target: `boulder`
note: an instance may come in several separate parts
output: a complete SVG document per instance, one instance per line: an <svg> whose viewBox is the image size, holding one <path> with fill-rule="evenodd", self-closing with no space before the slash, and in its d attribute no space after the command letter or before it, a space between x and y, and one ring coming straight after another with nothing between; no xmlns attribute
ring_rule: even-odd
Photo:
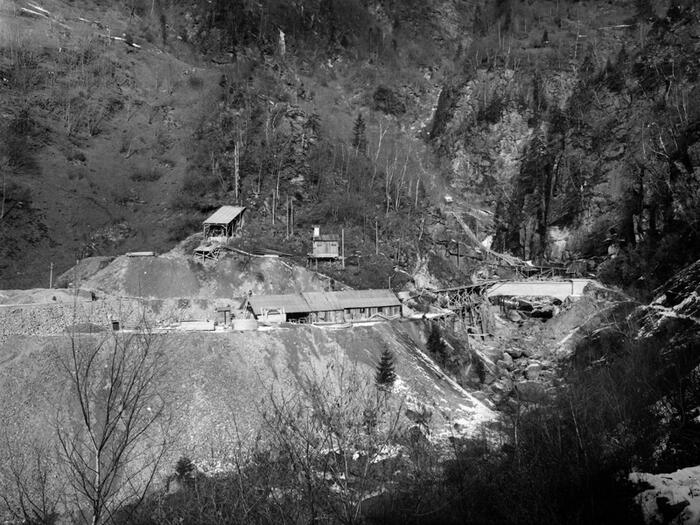
<svg viewBox="0 0 700 525"><path fill-rule="evenodd" d="M507 314L507 319L512 322L521 322L523 319L521 315L515 310L509 310Z"/></svg>
<svg viewBox="0 0 700 525"><path fill-rule="evenodd" d="M538 379L543 368L541 364L537 362L530 362L526 368L524 372L525 378L528 380L536 380Z"/></svg>
<svg viewBox="0 0 700 525"><path fill-rule="evenodd" d="M512 357L509 353L505 352L503 354L502 360L504 363L504 367L508 369L508 370L512 370L514 366L514 362Z"/></svg>
<svg viewBox="0 0 700 525"><path fill-rule="evenodd" d="M491 391L493 392L495 399L493 400L497 403L502 399L510 395L513 390L513 382L508 378L502 378L495 382L491 386Z"/></svg>
<svg viewBox="0 0 700 525"><path fill-rule="evenodd" d="M514 388L515 396L524 402L537 403L545 401L547 398L547 394L543 384L532 380L526 380L515 383Z"/></svg>
<svg viewBox="0 0 700 525"><path fill-rule="evenodd" d="M473 397L490 408L493 408L493 402L486 393L480 390L476 390L471 393Z"/></svg>
<svg viewBox="0 0 700 525"><path fill-rule="evenodd" d="M521 357L529 357L532 355L532 351L522 348L516 347L506 348L505 352L509 354L513 359L517 359Z"/></svg>

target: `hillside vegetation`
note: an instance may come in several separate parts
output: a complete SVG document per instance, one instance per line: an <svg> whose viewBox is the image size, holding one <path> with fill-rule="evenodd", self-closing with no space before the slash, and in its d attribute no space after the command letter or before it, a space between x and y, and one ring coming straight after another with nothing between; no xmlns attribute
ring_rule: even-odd
<svg viewBox="0 0 700 525"><path fill-rule="evenodd" d="M698 462L700 222L700 12L694 0L477 0L255 0L0 0L0 288L45 287L52 267L60 289L10 290L0 295L0 422L0 518L21 522L148 523L640 523L643 511L662 524L693 521L700 485L683 495L658 493L640 509L630 471L669 472ZM323 290L336 287L418 289L413 304L424 308L430 300L424 289L515 276L512 259L484 248L544 265L559 263L618 287L614 290L593 284L577 304L522 299L518 312L483 302L483 334L455 331L424 320L372 321L363 326L282 326L254 331L181 332L180 320L209 318L215 308L247 294ZM281 258L254 258L235 251L210 264L192 259L203 219L223 203L246 206L244 231L227 246L250 252L275 251ZM314 224L345 239L346 263L320 263L318 273L304 267ZM124 251L160 252L159 257L127 257Z"/></svg>
<svg viewBox="0 0 700 525"><path fill-rule="evenodd" d="M245 241L305 256L311 225L321 223L326 231L346 230L346 252L355 266L335 276L361 287L386 282L396 266L415 276L425 272L445 281L464 280L480 257L450 212L458 212L480 239L493 235L496 248L527 258L558 260L605 256L611 243L623 246L622 257L600 269L605 277L645 293L694 255L696 223L695 108L697 14L690 4L669 6L656 2L482 2L469 6L460 2L217 2L45 3L46 16L20 16L23 3L6 0L1 6L4 206L2 214L4 288L44 283L51 260L61 271L86 255L111 255L132 249L165 249L198 228L201 219L222 203L241 203L250 209ZM458 242L469 259L459 269L453 264ZM399 287L407 277L399 272L393 281Z"/></svg>

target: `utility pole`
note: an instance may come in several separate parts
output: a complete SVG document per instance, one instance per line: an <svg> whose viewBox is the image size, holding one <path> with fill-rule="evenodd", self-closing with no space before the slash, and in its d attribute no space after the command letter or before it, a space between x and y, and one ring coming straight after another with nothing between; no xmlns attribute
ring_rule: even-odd
<svg viewBox="0 0 700 525"><path fill-rule="evenodd" d="M345 255L344 234L344 228L341 228L341 249L342 267L344 270L345 266Z"/></svg>
<svg viewBox="0 0 700 525"><path fill-rule="evenodd" d="M50 277L49 288L52 288L53 278L53 274L54 264L52 261L50 264Z"/></svg>

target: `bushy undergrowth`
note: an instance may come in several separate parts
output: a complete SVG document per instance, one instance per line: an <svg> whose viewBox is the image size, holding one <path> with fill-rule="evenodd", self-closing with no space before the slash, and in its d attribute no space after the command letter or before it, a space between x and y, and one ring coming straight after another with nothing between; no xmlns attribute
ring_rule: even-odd
<svg viewBox="0 0 700 525"><path fill-rule="evenodd" d="M693 416L700 401L700 378L692 342L658 349L669 339L636 339L639 327L631 318L627 324L618 322L626 311L609 312L602 327L588 326L590 333L576 347L577 358L563 373L566 382L541 403L527 403L514 396L504 404L502 420L468 439L452 437L450 449L426 437L431 417L430 410L408 409L400 392L388 386L377 387L371 374L364 377L351 367L331 367L326 374L308 376L295 395L272 390L260 413L262 425L257 439L245 446L234 442L229 450L214 458L216 470L183 457L174 465L167 483L112 517L115 523L324 523L452 524L639 523L642 517L632 498L639 489L624 481L632 469L672 471L697 457L700 446L700 427ZM38 484L36 496L49 486Z"/></svg>
<svg viewBox="0 0 700 525"><path fill-rule="evenodd" d="M484 430L483 437L452 440L452 452L446 455L410 430L391 436L404 452L389 463L365 464L366 455L350 453L372 443L388 443L386 433L377 441L375 432L398 414L380 408L374 396L354 395L351 401L328 397L325 387L311 386L313 411L307 412L294 405L278 404L265 420L272 438L235 473L188 482L176 492L158 501L157 512L170 512L171 520L193 515L181 512L209 512L210 519L192 523L210 523L215 512L222 512L236 522L242 515L253 522L281 519L297 523L316 517L332 523L476 523L481 524L602 523L617 524L641 522L641 514L632 497L640 490L625 480L632 468L672 470L691 458L700 446L697 425L687 416L700 399L700 378L697 373L679 373L658 351L659 341L638 342L633 336L635 326L619 327L593 333L578 345L579 360L566 372L567 384L545 402L534 405L511 400L501 425ZM349 410L354 401L365 407L361 410ZM359 482L366 483L364 495L356 490ZM667 444L660 454L658 444Z"/></svg>

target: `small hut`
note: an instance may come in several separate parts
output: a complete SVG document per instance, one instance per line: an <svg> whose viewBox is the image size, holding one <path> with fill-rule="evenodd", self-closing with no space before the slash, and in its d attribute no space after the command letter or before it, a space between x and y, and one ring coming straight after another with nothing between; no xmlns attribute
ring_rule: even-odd
<svg viewBox="0 0 700 525"><path fill-rule="evenodd" d="M243 225L243 214L246 208L237 206L222 206L213 214L203 222L203 233L205 239L213 237L223 237L228 239L239 233Z"/></svg>
<svg viewBox="0 0 700 525"><path fill-rule="evenodd" d="M320 234L320 226L314 226L312 241L312 250L308 258L317 261L320 259L330 259L334 260L340 258L340 237L336 234Z"/></svg>

